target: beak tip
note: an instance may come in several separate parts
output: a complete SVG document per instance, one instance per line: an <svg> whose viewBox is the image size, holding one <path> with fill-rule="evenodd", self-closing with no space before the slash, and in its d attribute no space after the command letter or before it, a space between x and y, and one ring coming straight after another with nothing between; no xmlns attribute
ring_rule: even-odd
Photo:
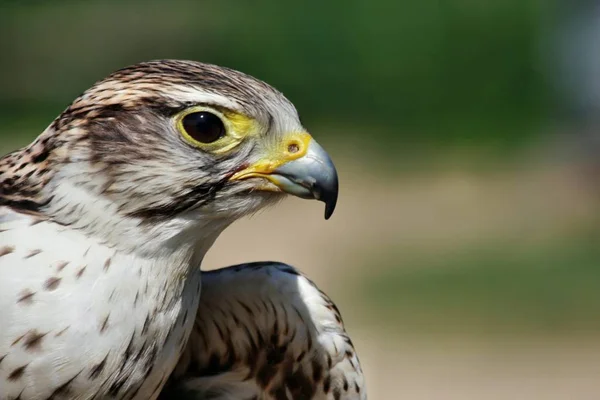
<svg viewBox="0 0 600 400"><path fill-rule="evenodd" d="M331 203L326 203L325 212L324 216L325 220L329 220L333 213L335 208L335 202Z"/></svg>
<svg viewBox="0 0 600 400"><path fill-rule="evenodd" d="M326 192L326 196L322 200L325 204L325 215L324 213L325 220L328 220L333 214L336 207L338 196L338 186L337 175L335 178L335 182L333 190Z"/></svg>

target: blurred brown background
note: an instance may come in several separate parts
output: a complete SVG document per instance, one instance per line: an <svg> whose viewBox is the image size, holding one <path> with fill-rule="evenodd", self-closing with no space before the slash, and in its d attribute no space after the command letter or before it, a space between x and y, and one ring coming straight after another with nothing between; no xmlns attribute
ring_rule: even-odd
<svg viewBox="0 0 600 400"><path fill-rule="evenodd" d="M600 101L600 8L597 1L448 1L370 0L281 2L276 0L252 1L13 1L0 1L0 148L3 153L31 141L82 91L115 69L147 59L184 58L225 65L254 75L281 89L297 106L307 127L330 152L341 174L341 201L331 221L322 221L322 205L293 199L229 229L210 252L205 269L246 261L271 259L289 262L304 270L338 303L361 356L371 399L600 399L600 230L597 189Z"/></svg>

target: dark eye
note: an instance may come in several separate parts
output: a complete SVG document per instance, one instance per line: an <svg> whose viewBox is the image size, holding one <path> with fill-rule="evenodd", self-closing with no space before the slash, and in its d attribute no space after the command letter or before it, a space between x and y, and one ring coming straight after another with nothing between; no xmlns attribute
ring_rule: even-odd
<svg viewBox="0 0 600 400"><path fill-rule="evenodd" d="M221 119L217 116L209 112L201 111L203 112L195 112L187 115L183 118L182 123L183 127L188 135L195 140L202 143L211 143L219 139L225 135L225 127Z"/></svg>

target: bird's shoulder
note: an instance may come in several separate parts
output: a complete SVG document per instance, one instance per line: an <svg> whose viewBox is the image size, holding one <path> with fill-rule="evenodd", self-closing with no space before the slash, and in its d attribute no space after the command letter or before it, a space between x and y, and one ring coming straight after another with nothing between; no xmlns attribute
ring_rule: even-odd
<svg viewBox="0 0 600 400"><path fill-rule="evenodd" d="M202 293L194 328L189 340L187 349L173 375L169 390L178 390L195 399L210 398L218 399L249 398L253 396L266 399L294 398L319 399L366 399L366 394L363 373L353 344L346 330L339 310L330 298L313 282L296 269L288 265L274 262L261 262L239 265L203 273Z"/></svg>

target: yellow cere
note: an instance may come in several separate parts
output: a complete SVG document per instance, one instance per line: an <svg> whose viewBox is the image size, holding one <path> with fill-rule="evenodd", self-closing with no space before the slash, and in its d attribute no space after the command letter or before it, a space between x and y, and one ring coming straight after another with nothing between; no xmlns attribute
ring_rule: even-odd
<svg viewBox="0 0 600 400"><path fill-rule="evenodd" d="M277 168L286 163L302 157L306 154L312 137L307 132L294 132L283 136L281 141L257 162L232 176L230 180L240 180L253 177L259 177L268 178L268 175L274 172Z"/></svg>
<svg viewBox="0 0 600 400"><path fill-rule="evenodd" d="M178 130L185 140L194 146L213 153L218 154L226 153L239 145L245 137L256 135L260 133L260 126L257 121L245 115L229 110L203 106L197 106L185 110L175 117L176 125ZM202 111L206 111L217 115L223 122L225 126L226 132L225 136L211 143L203 143L199 142L187 134L183 126L183 118L189 114Z"/></svg>

